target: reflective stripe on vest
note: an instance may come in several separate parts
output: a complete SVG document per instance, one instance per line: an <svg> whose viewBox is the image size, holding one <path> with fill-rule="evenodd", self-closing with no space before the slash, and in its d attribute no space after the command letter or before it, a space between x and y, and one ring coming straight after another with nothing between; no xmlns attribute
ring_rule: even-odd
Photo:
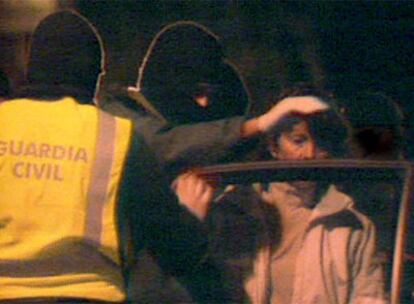
<svg viewBox="0 0 414 304"><path fill-rule="evenodd" d="M92 174L87 199L87 208L85 228L85 237L97 243L100 243L102 228L102 218L103 208L106 201L109 179L114 155L115 135L116 122L114 117L102 111L98 111L98 130L96 148L97 151L94 162L92 166Z"/></svg>

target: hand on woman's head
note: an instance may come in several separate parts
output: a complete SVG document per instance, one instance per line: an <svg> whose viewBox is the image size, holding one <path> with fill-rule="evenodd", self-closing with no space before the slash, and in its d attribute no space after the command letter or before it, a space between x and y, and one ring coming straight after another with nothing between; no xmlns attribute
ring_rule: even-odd
<svg viewBox="0 0 414 304"><path fill-rule="evenodd" d="M282 118L290 114L295 113L304 115L308 115L314 113L327 110L329 109L329 105L318 98L313 96L297 96L295 97L289 97L285 98L280 101L275 105L267 112L258 118L258 124L259 128L262 132L266 132L276 125Z"/></svg>

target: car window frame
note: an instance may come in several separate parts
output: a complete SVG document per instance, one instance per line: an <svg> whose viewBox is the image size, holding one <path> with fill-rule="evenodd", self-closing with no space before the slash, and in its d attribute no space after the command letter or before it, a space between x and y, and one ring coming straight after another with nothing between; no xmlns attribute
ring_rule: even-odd
<svg viewBox="0 0 414 304"><path fill-rule="evenodd" d="M211 175L218 179L220 184L250 184L256 182L283 181L302 179L303 180L309 179L328 180L332 182L347 180L357 176L360 181L360 179L388 181L394 182L397 180L402 183L402 192L400 198L397 222L397 228L395 233L394 246L394 252L392 260L392 266L390 296L390 304L396 304L400 303L403 276L404 260L404 255L408 230L408 223L411 206L414 196L413 188L414 186L414 162L406 161L384 161L353 159L329 159L325 160L287 161L274 160L251 162L221 164L203 167L199 173L203 175L208 179Z"/></svg>

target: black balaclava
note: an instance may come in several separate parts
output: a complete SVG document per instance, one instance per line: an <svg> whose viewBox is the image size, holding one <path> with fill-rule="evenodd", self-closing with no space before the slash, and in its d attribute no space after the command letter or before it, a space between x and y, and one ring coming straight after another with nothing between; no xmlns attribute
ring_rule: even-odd
<svg viewBox="0 0 414 304"><path fill-rule="evenodd" d="M103 72L103 47L102 42L95 28L81 15L73 11L65 10L50 15L41 21L35 30L31 40L30 55L27 76L28 85L34 86L53 87L71 87L83 92L83 97L87 99L91 102L94 96L99 73Z"/></svg>
<svg viewBox="0 0 414 304"><path fill-rule="evenodd" d="M206 28L194 22L188 21L182 21L165 26L153 40L142 63L137 83L137 87L159 112L171 123L180 124L214 120L231 116L245 114L249 104L249 98L244 84L234 66L225 60L223 56L223 51L217 37ZM198 106L194 100L195 96L199 95L206 94L209 98L209 106L205 108Z"/></svg>
<svg viewBox="0 0 414 304"><path fill-rule="evenodd" d="M11 89L10 88L10 83L9 79L5 73L1 70L0 71L0 98L3 97L8 97L10 94Z"/></svg>

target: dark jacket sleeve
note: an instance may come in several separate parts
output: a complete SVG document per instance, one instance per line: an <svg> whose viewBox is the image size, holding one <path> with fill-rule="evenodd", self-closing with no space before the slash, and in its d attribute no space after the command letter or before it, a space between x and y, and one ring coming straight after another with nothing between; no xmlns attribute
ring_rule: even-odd
<svg viewBox="0 0 414 304"><path fill-rule="evenodd" d="M221 273L209 255L208 237L202 223L184 207L180 205L160 169L154 156L141 137L136 135L132 142L123 178L119 203L119 226L122 244L125 275L129 274L125 267L133 268L134 258L141 249L145 247L151 252L163 270L179 277L195 301L202 303L220 303L227 302L221 283Z"/></svg>
<svg viewBox="0 0 414 304"><path fill-rule="evenodd" d="M146 139L156 154L157 157L166 167L172 163L188 163L189 166L200 165L198 166L214 163L225 156L229 149L237 143L240 139L240 132L241 126L245 119L242 117L234 117L215 121L205 122L175 126L173 125L167 125L161 126L158 122L158 128L153 128L157 125L155 118L147 117L140 122L138 127L143 130L147 130Z"/></svg>
<svg viewBox="0 0 414 304"><path fill-rule="evenodd" d="M158 160L163 167L167 167L173 165L181 164L181 167L188 166L198 166L211 164L216 162L227 154L229 149L237 143L240 139L240 130L245 118L241 116L237 116L226 119L193 124L179 125L173 125L165 124L155 117L144 113L126 106L110 94L106 94L102 109L116 115L130 119L134 121L137 132L143 135L147 143L155 154Z"/></svg>
<svg viewBox="0 0 414 304"><path fill-rule="evenodd" d="M126 162L124 175L120 191L120 224L126 224L130 226L131 239L136 252L145 246L154 254L161 265L175 273L181 273L190 270L198 265L205 255L208 247L208 241L202 225L186 208L179 204L175 195L171 190L154 156L141 137L134 135Z"/></svg>

